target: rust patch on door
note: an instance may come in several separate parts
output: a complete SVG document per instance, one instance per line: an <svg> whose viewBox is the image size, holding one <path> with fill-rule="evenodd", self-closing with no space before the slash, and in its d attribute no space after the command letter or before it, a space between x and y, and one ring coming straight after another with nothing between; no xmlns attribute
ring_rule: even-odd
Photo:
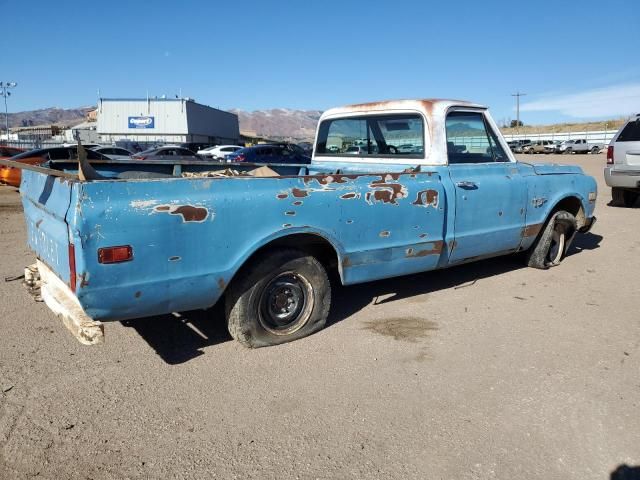
<svg viewBox="0 0 640 480"><path fill-rule="evenodd" d="M284 199L288 198L288 194L286 193L281 193L277 194L276 198L279 199Z"/></svg>
<svg viewBox="0 0 640 480"><path fill-rule="evenodd" d="M416 200L411 204L424 207L434 206L432 207L437 208L439 195L437 190L431 189L420 191L417 194Z"/></svg>
<svg viewBox="0 0 640 480"><path fill-rule="evenodd" d="M296 201L292 203L292 205L297 206L303 205L303 202L301 201Z"/></svg>
<svg viewBox="0 0 640 480"><path fill-rule="evenodd" d="M190 205L160 205L155 207L154 208L154 212L163 213L168 213L171 215L181 215L183 219L183 222L204 222L209 215L208 208Z"/></svg>
<svg viewBox="0 0 640 480"><path fill-rule="evenodd" d="M439 255L442 251L443 245L443 241L435 241L430 244L430 248L422 248L420 249L408 248L405 253L405 258L418 258L427 256L432 255Z"/></svg>
<svg viewBox="0 0 640 480"><path fill-rule="evenodd" d="M540 223L538 224L534 224L527 226L526 227L522 229L521 237L526 237L537 236L541 230L543 225L544 224Z"/></svg>
<svg viewBox="0 0 640 480"><path fill-rule="evenodd" d="M351 267L352 265L350 258L347 256L345 256L342 261L342 267L344 268L342 269Z"/></svg>
<svg viewBox="0 0 640 480"><path fill-rule="evenodd" d="M385 238L390 236L391 234L391 232L387 231L381 231L379 234L379 236Z"/></svg>
<svg viewBox="0 0 640 480"><path fill-rule="evenodd" d="M293 188L291 191L292 195L297 198L303 198L308 196L309 194L307 190L305 190L297 188Z"/></svg>
<svg viewBox="0 0 640 480"><path fill-rule="evenodd" d="M224 290L224 289L226 285L225 280L223 278L219 278L217 282L218 286L220 290Z"/></svg>
<svg viewBox="0 0 640 480"><path fill-rule="evenodd" d="M286 210L285 215L290 216L295 216L296 214L296 212L294 211L287 211Z"/></svg>

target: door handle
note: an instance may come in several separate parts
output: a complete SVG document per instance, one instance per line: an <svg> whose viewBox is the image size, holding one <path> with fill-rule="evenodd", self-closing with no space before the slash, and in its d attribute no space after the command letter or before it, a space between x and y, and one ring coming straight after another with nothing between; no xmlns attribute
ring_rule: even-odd
<svg viewBox="0 0 640 480"><path fill-rule="evenodd" d="M476 183L475 182L467 181L461 181L456 183L456 186L463 189L477 189L478 187Z"/></svg>

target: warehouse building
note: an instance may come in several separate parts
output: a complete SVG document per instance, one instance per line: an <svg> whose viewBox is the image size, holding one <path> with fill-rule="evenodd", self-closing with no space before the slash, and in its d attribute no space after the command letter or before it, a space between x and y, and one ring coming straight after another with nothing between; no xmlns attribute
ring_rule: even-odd
<svg viewBox="0 0 640 480"><path fill-rule="evenodd" d="M199 104L189 98L108 99L104 98L99 100L97 112L97 132L102 143L110 144L124 141L146 143L183 143L236 144L240 138L238 118L235 114Z"/></svg>

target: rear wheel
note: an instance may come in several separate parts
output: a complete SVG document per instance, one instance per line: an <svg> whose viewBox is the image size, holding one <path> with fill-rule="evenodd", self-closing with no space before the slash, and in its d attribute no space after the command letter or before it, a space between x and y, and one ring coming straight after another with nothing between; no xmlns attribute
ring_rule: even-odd
<svg viewBox="0 0 640 480"><path fill-rule="evenodd" d="M564 153L565 154L571 154L573 153L572 148L567 148Z"/></svg>
<svg viewBox="0 0 640 480"><path fill-rule="evenodd" d="M544 229L526 255L527 265L534 268L545 269L559 265L565 256L571 242L576 231L576 219L571 213L560 210L553 213L545 225Z"/></svg>
<svg viewBox="0 0 640 480"><path fill-rule="evenodd" d="M599 152L599 148L597 146L593 146L595 147L592 147L591 152L593 154L597 154Z"/></svg>
<svg viewBox="0 0 640 480"><path fill-rule="evenodd" d="M231 336L245 346L253 348L280 344L304 337L320 329L325 325L329 310L331 298L330 284L326 271L317 259L300 250L292 249L282 249L265 252L230 285L226 298L226 307L228 327Z"/></svg>
<svg viewBox="0 0 640 480"><path fill-rule="evenodd" d="M639 195L639 193L621 188L616 187L612 187L612 201L613 205L618 206L622 206L628 208L633 207L637 200Z"/></svg>

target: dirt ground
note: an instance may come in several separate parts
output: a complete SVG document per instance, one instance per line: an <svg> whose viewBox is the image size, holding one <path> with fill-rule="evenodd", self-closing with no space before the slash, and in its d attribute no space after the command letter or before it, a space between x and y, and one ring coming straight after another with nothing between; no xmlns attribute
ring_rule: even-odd
<svg viewBox="0 0 640 480"><path fill-rule="evenodd" d="M2 278L20 273L33 259L25 245L25 231L18 194L9 186L0 189L0 478L97 479L125 478L352 479L606 479L621 463L640 468L640 209L613 208L601 174L605 155L525 156L525 160L578 163L599 180L600 191L596 213L599 219L591 234L579 236L563 265L545 272L523 267L516 257L495 259L448 270L335 289L330 327L308 338L278 347L249 350L230 340L219 312L200 312L107 324L105 345L82 347L42 303L35 303L18 281L5 283Z"/></svg>

